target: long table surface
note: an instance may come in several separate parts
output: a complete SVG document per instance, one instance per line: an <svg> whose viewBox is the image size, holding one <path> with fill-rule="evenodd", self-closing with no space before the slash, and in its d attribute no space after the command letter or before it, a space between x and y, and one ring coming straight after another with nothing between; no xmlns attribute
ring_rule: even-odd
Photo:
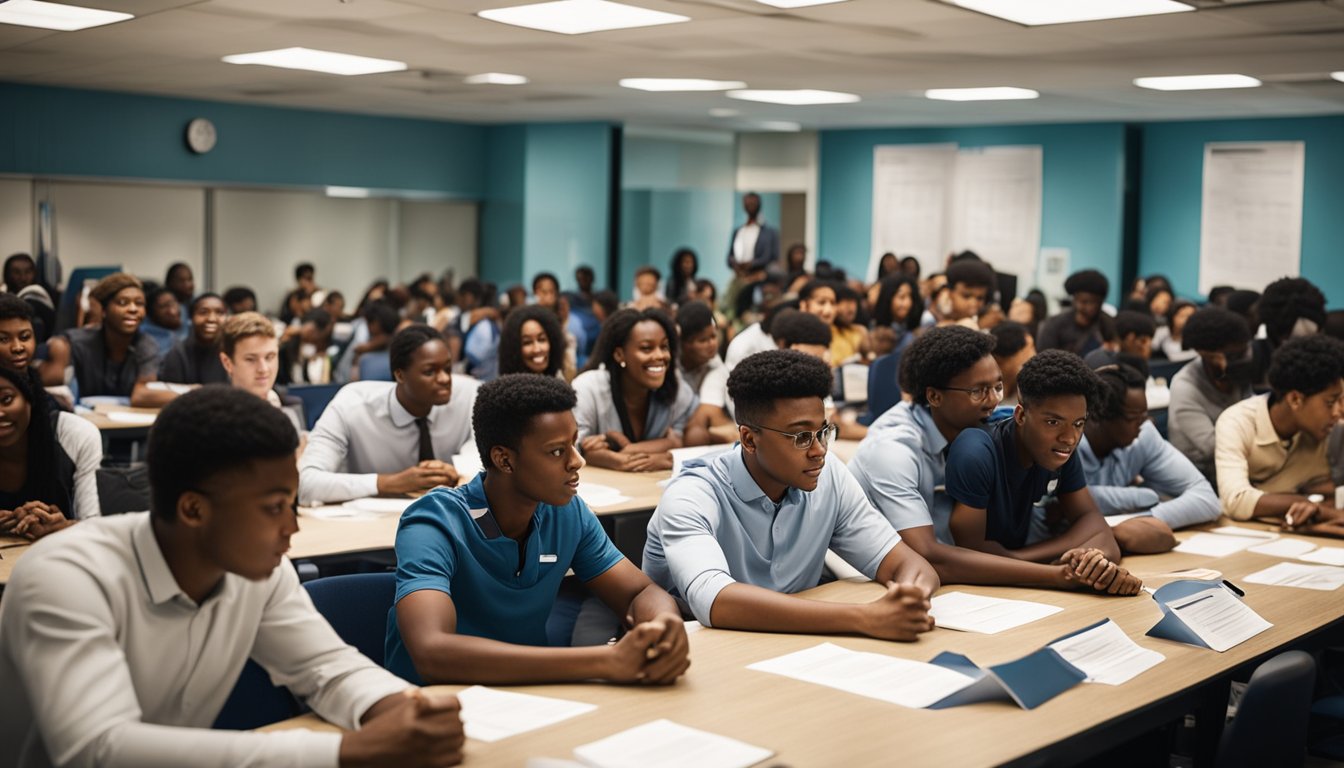
<svg viewBox="0 0 1344 768"><path fill-rule="evenodd" d="M769 634L704 629L691 635L692 668L678 685L663 689L594 684L514 687L510 690L593 703L598 710L556 725L493 743L470 742L468 764L521 765L530 757L569 758L572 748L663 717L774 750L778 755L767 764L798 766L873 765L877 764L987 766L1022 760L1035 761L1061 740L1091 737L1158 702L1176 700L1206 684L1344 618L1344 590L1328 592L1244 583L1244 576L1282 561L1278 558L1244 551L1221 558L1176 553L1126 558L1125 564L1153 585L1169 581L1171 571L1212 567L1246 591L1245 602L1275 626L1224 653L1143 636L1162 616L1147 592L1128 599L1039 589L950 585L941 589L1048 603L1066 609L1050 617L993 636L938 629L909 645L860 637ZM826 643L926 662L944 650L965 654L982 666L1013 660L1064 635L1107 618L1114 620L1139 645L1162 653L1167 660L1124 685L1081 684L1029 712L1006 703L983 703L939 711L911 709L745 668L749 664ZM803 593L810 598L858 603L876 597L882 588L870 582L834 582ZM271 727L332 728L310 714ZM451 693L463 686L440 686Z"/></svg>
<svg viewBox="0 0 1344 768"><path fill-rule="evenodd" d="M94 406L92 410L78 414L95 425L100 431L107 432L134 431L147 431L161 410L157 408L141 408L101 403ZM132 415L138 419L135 421L127 421L117 420L112 417L112 413Z"/></svg>

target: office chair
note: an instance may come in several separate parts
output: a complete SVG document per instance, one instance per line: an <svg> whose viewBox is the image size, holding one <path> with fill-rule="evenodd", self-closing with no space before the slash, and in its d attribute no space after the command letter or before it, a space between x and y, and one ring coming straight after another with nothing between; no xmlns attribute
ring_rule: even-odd
<svg viewBox="0 0 1344 768"><path fill-rule="evenodd" d="M1238 705L1236 715L1223 731L1215 763L1218 768L1256 768L1266 766L1287 766L1302 765L1306 755L1307 737L1316 667L1313 658L1303 651L1289 651L1280 654L1260 665L1252 675Z"/></svg>

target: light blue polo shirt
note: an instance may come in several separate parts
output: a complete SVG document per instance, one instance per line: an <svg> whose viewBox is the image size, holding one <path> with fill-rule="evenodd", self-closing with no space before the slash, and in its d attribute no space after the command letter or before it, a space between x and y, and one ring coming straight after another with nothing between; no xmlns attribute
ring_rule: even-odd
<svg viewBox="0 0 1344 768"><path fill-rule="evenodd" d="M838 461L826 460L815 491L806 492L790 487L778 506L767 497L747 471L740 445L722 453L687 462L666 488L648 527L643 559L645 573L691 611L702 624L710 626L710 610L719 591L737 581L787 594L818 586L828 547L871 579L875 577L882 560L900 541L899 535L871 505L854 479Z"/></svg>
<svg viewBox="0 0 1344 768"><path fill-rule="evenodd" d="M1188 458L1162 437L1154 423L1148 421L1143 424L1137 439L1129 445L1112 451L1104 460L1098 460L1084 436L1077 452L1091 494L1104 515L1123 514L1148 511L1174 529L1216 520L1221 513L1220 501L1209 482ZM1135 478L1142 477L1142 486L1134 485Z"/></svg>
<svg viewBox="0 0 1344 768"><path fill-rule="evenodd" d="M484 493L484 471L466 485L454 489L437 488L412 504L401 518L396 539L397 581L394 605L388 615L384 658L387 668L410 682L421 682L398 630L395 602L416 591L430 589L451 595L457 615L456 632L515 644L547 646L545 626L565 574L571 567L579 579L586 582L603 574L623 558L584 501L577 496L565 506L537 505L520 562L519 542L498 533Z"/></svg>
<svg viewBox="0 0 1344 768"><path fill-rule="evenodd" d="M887 410L873 423L848 467L870 501L898 531L920 526L933 526L937 540L948 545L954 543L948 526L953 502L942 490L945 482L947 441L935 425L928 406L902 402Z"/></svg>

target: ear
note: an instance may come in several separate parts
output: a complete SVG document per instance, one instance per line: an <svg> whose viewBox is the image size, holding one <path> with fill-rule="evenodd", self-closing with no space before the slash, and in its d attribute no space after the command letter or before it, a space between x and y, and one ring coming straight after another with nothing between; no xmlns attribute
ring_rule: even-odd
<svg viewBox="0 0 1344 768"><path fill-rule="evenodd" d="M1295 390L1289 392L1284 398L1286 403L1291 409L1296 410L1300 408L1304 404L1306 397L1300 392Z"/></svg>
<svg viewBox="0 0 1344 768"><path fill-rule="evenodd" d="M400 369L392 371L394 377L394 381L399 384L404 383L404 374Z"/></svg>
<svg viewBox="0 0 1344 768"><path fill-rule="evenodd" d="M515 471L517 462L517 454L513 451L504 446L496 445L491 448L489 456L494 469L511 474Z"/></svg>
<svg viewBox="0 0 1344 768"><path fill-rule="evenodd" d="M618 364L625 363L625 355L623 347L616 347L613 351L613 358Z"/></svg>
<svg viewBox="0 0 1344 768"><path fill-rule="evenodd" d="M1016 424L1020 427L1023 423L1025 418L1025 411L1022 405L1019 403L1014 407L1013 418Z"/></svg>
<svg viewBox="0 0 1344 768"><path fill-rule="evenodd" d="M200 528L208 522L212 510L209 499L204 495L196 491L188 490L181 494L177 499L176 517L178 522L190 528Z"/></svg>
<svg viewBox="0 0 1344 768"><path fill-rule="evenodd" d="M234 368L232 360L222 350L219 354L220 361L225 370L228 375L232 376Z"/></svg>
<svg viewBox="0 0 1344 768"><path fill-rule="evenodd" d="M943 392L940 390L933 387L926 387L925 393L925 397L930 407L941 407L941 402L943 398Z"/></svg>
<svg viewBox="0 0 1344 768"><path fill-rule="evenodd" d="M745 452L752 453L756 453L755 438L756 434L749 426L738 424L739 434L739 439Z"/></svg>

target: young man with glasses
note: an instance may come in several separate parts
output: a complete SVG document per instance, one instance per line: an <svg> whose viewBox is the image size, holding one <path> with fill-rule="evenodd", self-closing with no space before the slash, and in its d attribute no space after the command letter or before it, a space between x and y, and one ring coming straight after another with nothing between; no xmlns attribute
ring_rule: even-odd
<svg viewBox="0 0 1344 768"><path fill-rule="evenodd" d="M1020 583L1023 566L1034 564L1058 566L1063 578L1052 586L1083 587L1110 594L1133 595L1141 590L1141 581L1118 565L1121 553L1116 540L1089 493L1077 451L1089 413L1098 398L1098 379L1076 354L1048 349L1025 363L1018 377L1020 400L1011 418L995 423L985 430L965 429L951 444L947 460L946 491L954 502L948 528L958 546L998 556L980 576L985 583ZM1057 517L1067 529L1053 538L1035 531L1043 514Z"/></svg>
<svg viewBox="0 0 1344 768"><path fill-rule="evenodd" d="M779 350L758 353L742 361L729 376L728 389L734 401L740 444L733 449L705 459L689 461L667 487L649 525L643 561L645 571L706 626L776 632L857 633L909 642L933 626L928 599L939 584L935 570L909 547L872 506L850 474L839 464L826 462L827 448L837 431L826 419L824 403L832 382L829 365L800 351ZM874 602L856 605L813 601L792 595L819 584L828 547L888 590Z"/></svg>

